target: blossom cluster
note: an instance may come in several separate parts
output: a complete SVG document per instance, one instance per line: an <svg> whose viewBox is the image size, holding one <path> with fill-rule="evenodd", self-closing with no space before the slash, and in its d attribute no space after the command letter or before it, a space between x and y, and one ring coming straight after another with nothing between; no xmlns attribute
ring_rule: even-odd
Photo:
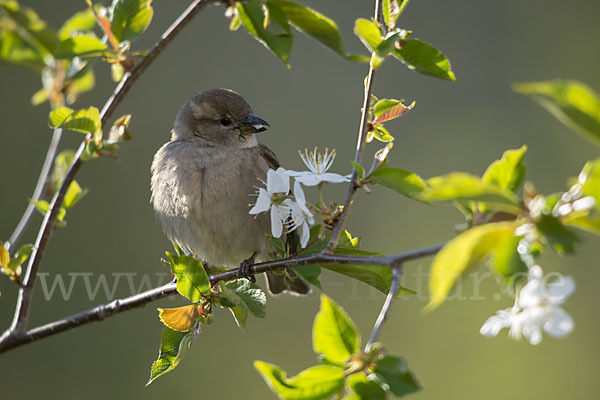
<svg viewBox="0 0 600 400"><path fill-rule="evenodd" d="M306 149L304 153L299 154L309 171L297 171L287 170L281 167L276 170L270 169L267 174L266 188L259 188L257 201L254 206L250 209L249 214L256 215L270 210L271 232L274 237L280 238L286 228L287 232L291 232L297 229L301 230L300 236L302 249L306 247L310 236L310 226L314 224L314 215L306 201L305 195L302 186L313 186L320 185L324 182L337 183L350 181L350 175L343 176L338 174L327 172L333 163L336 155L335 150L330 152L326 149L324 154L317 153L316 147L310 154ZM295 178L293 194L290 190L290 176Z"/></svg>

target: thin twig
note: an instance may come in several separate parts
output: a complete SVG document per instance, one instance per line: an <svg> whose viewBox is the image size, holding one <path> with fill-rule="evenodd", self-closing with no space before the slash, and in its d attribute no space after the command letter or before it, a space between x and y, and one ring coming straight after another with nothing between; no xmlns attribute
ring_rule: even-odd
<svg viewBox="0 0 600 400"><path fill-rule="evenodd" d="M155 300L172 295L176 293L176 283L169 283L159 287L125 298L112 301L106 304L97 306L90 309L32 329L25 332L5 332L0 338L0 353L43 338L84 325L91 322L99 321L122 312L143 306ZM298 267L316 263L329 264L381 265L395 267L390 293L397 293L400 279L395 277L403 262L422 258L434 254L440 250L443 245L438 245L389 256L332 255L323 253L317 253L299 257L271 261L253 265L249 270L249 274L256 274L292 266ZM238 278L238 269L228 271L212 275L209 278L212 286L219 282Z"/></svg>
<svg viewBox="0 0 600 400"><path fill-rule="evenodd" d="M36 275L47 243L55 226L56 218L61 207L66 192L82 164L81 156L89 139L89 134L82 143L74 157L69 170L59 189L55 194L50 205L50 208L43 221L26 270L23 284L19 290L16 309L9 332L20 332L26 329L28 321L28 316ZM104 125L117 106L141 74L156 58L190 20L205 6L215 0L195 0L190 5L164 33L161 38L148 54L131 72L127 72L120 81L112 95L105 104L100 115L102 125Z"/></svg>
<svg viewBox="0 0 600 400"><path fill-rule="evenodd" d="M62 129L58 128L54 130L50 144L48 148L44 162L30 201L16 228L10 237L9 241L3 246L8 250L12 247L14 248L27 227L35 210L34 202L38 201L41 197L53 164L54 159L62 136Z"/></svg>
<svg viewBox="0 0 600 400"><path fill-rule="evenodd" d="M372 90L375 73L373 62L370 62L369 71L365 82L363 103L354 161L356 164L360 164L362 160L368 132L368 125L369 111L372 94ZM342 211L334 228L329 242L325 252L333 254L338 243L352 200L357 189L356 181L358 173L355 167L353 169ZM380 19L380 0L375 0L374 18L379 21Z"/></svg>
<svg viewBox="0 0 600 400"><path fill-rule="evenodd" d="M377 340L383 325L389 314L393 301L396 297L400 287L400 278L401 280L403 266L400 264L394 267L391 287L388 293L385 301L379 314L369 339L365 347L365 353L369 353L373 345Z"/></svg>

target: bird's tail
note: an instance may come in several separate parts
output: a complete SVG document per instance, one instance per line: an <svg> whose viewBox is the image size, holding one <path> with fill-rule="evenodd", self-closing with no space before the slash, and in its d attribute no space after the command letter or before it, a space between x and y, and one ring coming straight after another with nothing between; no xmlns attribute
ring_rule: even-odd
<svg viewBox="0 0 600 400"><path fill-rule="evenodd" d="M288 267L284 272L267 272L267 285L270 293L276 295L286 292L296 295L304 295L310 293L311 289L308 283L301 279L292 268Z"/></svg>

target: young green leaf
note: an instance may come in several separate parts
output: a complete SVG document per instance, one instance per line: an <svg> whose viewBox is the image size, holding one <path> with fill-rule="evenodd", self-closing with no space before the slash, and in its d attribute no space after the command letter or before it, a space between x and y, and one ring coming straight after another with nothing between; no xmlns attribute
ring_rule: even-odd
<svg viewBox="0 0 600 400"><path fill-rule="evenodd" d="M330 298L325 295L321 295L321 305L320 310L316 316L313 328L313 345L314 351L322 357L327 363L342 366L350 357L358 352L360 347L360 335L356 327L353 322L343 309L339 306Z"/></svg>
<svg viewBox="0 0 600 400"><path fill-rule="evenodd" d="M561 223L559 219L551 215L544 215L536 222L536 226L540 233L544 235L556 252L561 255L565 253L574 253L576 244L579 240L578 236Z"/></svg>
<svg viewBox="0 0 600 400"><path fill-rule="evenodd" d="M11 31L15 33L32 48L43 57L47 55L52 54L58 43L58 38L56 32L52 29L48 27L44 21L40 19L34 10L20 5L17 1L3 0L0 3L0 10L5 18L9 20L8 26L15 26Z"/></svg>
<svg viewBox="0 0 600 400"><path fill-rule="evenodd" d="M387 26L389 31L394 29L396 26L396 22L398 18L401 14L406 6L410 0L383 0L382 4L382 8L384 19L384 21Z"/></svg>
<svg viewBox="0 0 600 400"><path fill-rule="evenodd" d="M596 207L600 207L600 158L593 161L587 162L580 174L579 179L581 186L582 192L587 196L591 196L595 199Z"/></svg>
<svg viewBox="0 0 600 400"><path fill-rule="evenodd" d="M254 1L243 2L237 2L237 11L242 24L248 32L283 61L285 65L289 68L289 59L293 38L291 34L285 34L275 35L267 31L264 26L265 15L261 5Z"/></svg>
<svg viewBox="0 0 600 400"><path fill-rule="evenodd" d="M430 202L439 201L473 201L485 203L489 209L509 212L519 214L520 210L518 198L510 191L499 187L493 184L485 182L480 178L466 173L459 172L455 172L446 175L432 178L427 181L427 186L420 194L418 198L421 200Z"/></svg>
<svg viewBox="0 0 600 400"><path fill-rule="evenodd" d="M72 207L87 193L87 189L83 190L77 182L74 179L69 186L65 195L63 205L67 209Z"/></svg>
<svg viewBox="0 0 600 400"><path fill-rule="evenodd" d="M375 380L370 380L363 372L353 374L347 377L346 381L346 385L350 390L353 393L344 397L343 400L384 400L388 397L385 391Z"/></svg>
<svg viewBox="0 0 600 400"><path fill-rule="evenodd" d="M575 212L571 213L563 218L563 223L568 226L572 226L593 233L600 235L600 216L598 212L582 211L584 212Z"/></svg>
<svg viewBox="0 0 600 400"><path fill-rule="evenodd" d="M109 54L109 51L106 45L96 37L88 35L79 35L77 36L70 37L60 42L55 51L54 56L59 59L70 59L76 56L81 57L94 57Z"/></svg>
<svg viewBox="0 0 600 400"><path fill-rule="evenodd" d="M286 0L272 0L266 3L273 3L279 6L285 14L294 28L318 41L325 46L341 56L346 57L341 36L336 23L332 20L313 9L295 2Z"/></svg>
<svg viewBox="0 0 600 400"><path fill-rule="evenodd" d="M381 185L389 188L405 196L412 198L416 198L426 187L425 182L417 175L409 171L403 169L387 167L382 165L373 172L370 176L372 183Z"/></svg>
<svg viewBox="0 0 600 400"><path fill-rule="evenodd" d="M401 50L396 49L392 52L393 56L402 62L410 69L420 73L442 79L454 81L456 80L455 76L451 68L450 62L442 52L425 42L415 39L409 39L401 42Z"/></svg>
<svg viewBox="0 0 600 400"><path fill-rule="evenodd" d="M370 52L374 52L377 47L382 41L382 35L379 29L376 24L372 21L362 18L358 18L355 23L354 30L355 35L359 37L359 38L365 46Z"/></svg>
<svg viewBox="0 0 600 400"><path fill-rule="evenodd" d="M219 282L219 288L223 297L225 298L235 305L257 317L261 318L265 316L266 296L264 292L256 285L245 279L239 279L231 282L225 283L223 281Z"/></svg>
<svg viewBox="0 0 600 400"><path fill-rule="evenodd" d="M211 288L208 277L201 263L190 256L177 256L167 252L171 265L171 271L177 278L177 290L181 295L186 297L193 303L200 301L203 295L209 294Z"/></svg>
<svg viewBox="0 0 600 400"><path fill-rule="evenodd" d="M376 124L372 126L374 129L369 133L372 133L375 138L380 141L386 143L393 142L394 138L384 126L379 124ZM371 142L368 139L367 142Z"/></svg>
<svg viewBox="0 0 600 400"><path fill-rule="evenodd" d="M49 126L52 128L61 128L83 133L93 135L96 141L101 138L102 132L98 108L92 107L75 111L67 107L59 107L50 112L49 117Z"/></svg>
<svg viewBox="0 0 600 400"><path fill-rule="evenodd" d="M445 245L435 258L432 265L429 285L430 299L427 309L432 310L443 302L456 281L465 271L474 266L494 250L500 242L513 235L517 224L513 222L501 222L483 225L472 228L460 234Z"/></svg>
<svg viewBox="0 0 600 400"><path fill-rule="evenodd" d="M321 266L315 264L311 265L305 265L301 267L293 269L301 278L322 290L321 284L319 278L321 271Z"/></svg>
<svg viewBox="0 0 600 400"><path fill-rule="evenodd" d="M392 120L401 116L410 110L414 107L415 102L411 103L409 106L405 106L401 101L394 99L382 99L377 102L373 107L373 111L375 118L373 121L374 124L382 123L387 121Z"/></svg>
<svg viewBox="0 0 600 400"><path fill-rule="evenodd" d="M31 254L33 249L33 244L26 244L21 247L10 261L7 266L10 270L15 271L24 263Z"/></svg>
<svg viewBox="0 0 600 400"><path fill-rule="evenodd" d="M378 290L383 294L387 294L390 290L392 279L392 268L384 266L370 265L327 264L323 264L321 267L357 280L366 284ZM409 294L416 294L412 290L401 287L397 297ZM356 254L356 251L338 250L335 254L346 254L351 253ZM375 253L368 252L364 255L371 255Z"/></svg>
<svg viewBox="0 0 600 400"><path fill-rule="evenodd" d="M511 236L500 242L491 254L491 265L493 270L501 277L502 277L505 283L515 285L521 282L518 278L521 276L525 278L527 277L528 268L521 258L517 250L522 237L523 236Z"/></svg>
<svg viewBox="0 0 600 400"><path fill-rule="evenodd" d="M395 395L400 397L420 390L420 386L409 369L404 358L391 355L386 355L376 363L374 371L377 377L382 381L389 386L389 390Z"/></svg>
<svg viewBox="0 0 600 400"><path fill-rule="evenodd" d="M193 335L191 332L181 332L165 327L162 333L160 350L158 358L152 365L150 378L146 385L147 386L160 376L176 368L183 357L186 349L190 346Z"/></svg>
<svg viewBox="0 0 600 400"><path fill-rule="evenodd" d="M10 255L8 251L4 246L2 242L0 242L0 267L6 268L9 264L11 259L10 260Z"/></svg>
<svg viewBox="0 0 600 400"><path fill-rule="evenodd" d="M483 182L491 183L503 189L509 190L513 192L519 187L525 177L526 169L523 159L528 146L523 145L521 148L513 150L508 150L504 152L502 158L493 162L486 170L482 178Z"/></svg>
<svg viewBox="0 0 600 400"><path fill-rule="evenodd" d="M254 368L259 372L271 390L284 400L317 400L329 398L339 391L342 387L344 383L344 370L338 367L327 365L314 366L303 371L294 377L288 378L286 373L280 367L261 361L254 361Z"/></svg>
<svg viewBox="0 0 600 400"><path fill-rule="evenodd" d="M600 146L600 96L583 83L572 80L551 80L542 82L521 83L513 85L513 90L519 93L531 96L533 100L542 106L561 122L569 128L582 136L596 145Z"/></svg>
<svg viewBox="0 0 600 400"><path fill-rule="evenodd" d="M89 8L84 10L76 13L71 17L64 22L58 33L58 36L61 41L65 40L70 37L72 33L76 32L80 32L91 31L95 27L96 23L93 11Z"/></svg>
<svg viewBox="0 0 600 400"><path fill-rule="evenodd" d="M34 46L30 44L22 38L15 32L8 30L0 31L0 60L9 64L31 68L37 72L41 72L45 66L44 57L44 53Z"/></svg>
<svg viewBox="0 0 600 400"><path fill-rule="evenodd" d="M234 307L228 307L238 327L239 327L245 331L247 331L246 323L248 315L248 311L242 308L237 306L232 306Z"/></svg>
<svg viewBox="0 0 600 400"><path fill-rule="evenodd" d="M127 40L131 41L136 38L146 30L151 22L153 15L153 9L150 4L153 0L115 0L112 5L113 15L110 28L115 38L119 43Z"/></svg>

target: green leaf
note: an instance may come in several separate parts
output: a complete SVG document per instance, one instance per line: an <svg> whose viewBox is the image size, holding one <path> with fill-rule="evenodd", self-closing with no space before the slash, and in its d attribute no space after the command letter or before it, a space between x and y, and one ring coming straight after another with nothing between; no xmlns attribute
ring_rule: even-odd
<svg viewBox="0 0 600 400"><path fill-rule="evenodd" d="M147 386L160 376L176 368L183 357L185 351L191 344L193 334L190 332L182 332L173 330L169 328L165 327L162 332L161 343L158 359L152 364L150 378L146 385Z"/></svg>
<svg viewBox="0 0 600 400"><path fill-rule="evenodd" d="M359 37L359 38L365 46L371 52L375 52L376 47L383 41L381 32L377 26L373 21L364 18L360 18L355 21L354 31L355 35Z"/></svg>
<svg viewBox="0 0 600 400"><path fill-rule="evenodd" d="M519 187L525 177L526 169L523 159L528 146L523 145L521 148L513 150L508 150L504 152L502 158L493 162L487 169L482 178L482 182L491 183L503 189L509 190L513 192Z"/></svg>
<svg viewBox="0 0 600 400"><path fill-rule="evenodd" d="M148 27L151 22L153 15L153 9L150 4L153 0L115 0L112 5L113 15L110 28L115 38L119 43L127 40L131 41L143 33Z"/></svg>
<svg viewBox="0 0 600 400"><path fill-rule="evenodd" d="M363 166L352 161L352 164L357 171L358 176L360 179L364 178L365 174L365 171Z"/></svg>
<svg viewBox="0 0 600 400"><path fill-rule="evenodd" d="M74 179L69 186L65 195L63 204L66 209L68 209L72 207L87 193L87 189L83 190L77 182Z"/></svg>
<svg viewBox="0 0 600 400"><path fill-rule="evenodd" d="M410 69L425 75L431 76L442 79L454 81L456 80L455 76L451 68L450 62L443 53L428 43L415 39L409 39L401 42L402 46L400 50L395 50L391 53Z"/></svg>
<svg viewBox="0 0 600 400"><path fill-rule="evenodd" d="M267 31L264 27L265 15L261 5L252 0L251 2L237 3L237 11L242 24L248 32L283 61L285 65L289 68L289 59L293 38L291 34L285 34L275 35Z"/></svg>
<svg viewBox="0 0 600 400"><path fill-rule="evenodd" d="M338 367L326 365L314 366L303 371L294 377L288 378L286 373L280 367L261 361L255 361L254 366L261 375L272 391L278 395L281 399L288 400L316 400L329 398L339 391L344 383L344 370Z"/></svg>
<svg viewBox="0 0 600 400"><path fill-rule="evenodd" d="M465 173L459 172L455 172L446 175L432 178L427 181L427 187L419 194L419 199L430 202L435 201L473 201L485 203L489 209L506 211L518 214L520 210L518 198L511 191L499 188L498 186L485 182L481 178Z"/></svg>
<svg viewBox="0 0 600 400"><path fill-rule="evenodd" d="M321 271L321 266L314 264L310 265L306 265L299 267L295 268L294 270L301 278L322 290L321 284L319 278Z"/></svg>
<svg viewBox="0 0 600 400"><path fill-rule="evenodd" d="M520 281L519 276L527 277L528 268L521 258L517 250L522 237L523 236L511 236L502 241L498 245L493 251L491 257L491 264L492 268L498 275L502 277L505 283L515 285L522 282Z"/></svg>
<svg viewBox="0 0 600 400"><path fill-rule="evenodd" d="M372 183L381 185L389 188L405 196L413 198L418 196L426 187L425 183L418 175L406 170L398 168L393 168L382 165L373 172L370 176Z"/></svg>
<svg viewBox="0 0 600 400"><path fill-rule="evenodd" d="M513 235L517 224L513 222L502 222L483 225L472 228L458 235L444 246L434 259L431 269L431 275L429 285L430 299L427 309L432 310L443 302L456 281L464 272L475 265L494 250L500 242Z"/></svg>
<svg viewBox="0 0 600 400"><path fill-rule="evenodd" d="M0 242L0 267L8 267L8 266L10 262L10 255L8 251L4 246L2 242Z"/></svg>
<svg viewBox="0 0 600 400"><path fill-rule="evenodd" d="M346 382L347 387L354 393L352 395L344 397L344 400L386 400L386 393L379 384L369 379L364 373L360 372L360 373L353 374L347 377Z"/></svg>
<svg viewBox="0 0 600 400"><path fill-rule="evenodd" d="M591 232L591 233L600 234L600 215L596 212L591 212L587 211L585 212L575 212L571 213L563 218L563 223L566 225L571 226Z"/></svg>
<svg viewBox="0 0 600 400"><path fill-rule="evenodd" d="M28 67L40 73L45 66L44 54L21 38L17 33L7 30L0 32L0 60L7 63L19 66Z"/></svg>
<svg viewBox="0 0 600 400"><path fill-rule="evenodd" d="M48 212L50 208L50 204L45 200L37 200L39 201L31 202L35 205L37 210L43 215L44 215ZM61 207L58 213L56 218L59 223L62 223L66 214L66 209L63 207ZM60 224L58 225L61 226Z"/></svg>
<svg viewBox="0 0 600 400"><path fill-rule="evenodd" d="M596 207L600 207L600 158L593 161L587 162L579 176L579 181L581 185L582 192L587 196L593 196L596 202Z"/></svg>
<svg viewBox="0 0 600 400"><path fill-rule="evenodd" d="M385 24L388 26L388 30L393 30L396 26L396 22L398 18L401 14L406 6L410 0L383 0L382 5L382 10Z"/></svg>
<svg viewBox="0 0 600 400"><path fill-rule="evenodd" d="M279 6L285 14L294 28L318 41L325 46L341 56L346 57L341 36L335 22L311 8L305 6L292 1L282 0L273 0L267 3L273 3Z"/></svg>
<svg viewBox="0 0 600 400"><path fill-rule="evenodd" d="M394 140L394 138L384 126L376 124L375 126L374 124L374 129L372 132L375 138L380 141L386 143L390 142Z"/></svg>
<svg viewBox="0 0 600 400"><path fill-rule="evenodd" d="M49 126L52 128L61 128L83 133L93 135L96 141L101 138L102 133L99 112L96 107L92 107L75 111L68 107L59 107L50 112L49 117Z"/></svg>
<svg viewBox="0 0 600 400"><path fill-rule="evenodd" d="M533 100L542 106L561 122L569 128L582 136L596 145L600 147L600 97L591 88L580 82L572 80L551 80L542 82L521 83L513 85L513 90L519 93L531 96Z"/></svg>
<svg viewBox="0 0 600 400"><path fill-rule="evenodd" d="M92 9L88 8L84 10L76 13L65 22L60 29L58 33L58 36L61 41L66 39L70 37L72 33L76 32L80 32L91 31L95 27L96 23L95 17Z"/></svg>
<svg viewBox="0 0 600 400"><path fill-rule="evenodd" d="M56 157L54 161L54 165L50 179L49 185L52 192L58 190L68 171L72 162L75 152L72 150L62 150Z"/></svg>
<svg viewBox="0 0 600 400"><path fill-rule="evenodd" d="M267 238L271 244L275 247L280 254L285 254L286 252L286 247L284 243L280 238L276 238L270 235L267 235Z"/></svg>
<svg viewBox="0 0 600 400"><path fill-rule="evenodd" d="M70 59L76 56L83 57L94 57L104 55L110 53L106 45L96 37L87 35L79 35L77 36L70 37L60 42L55 51L54 56L59 59Z"/></svg>
<svg viewBox="0 0 600 400"><path fill-rule="evenodd" d="M35 11L29 8L20 6L18 2L13 0L0 0L0 16L7 21L3 24L9 28L2 28L15 32L22 39L43 56L50 54L53 52L58 43L58 38L56 32L47 26L45 22L39 18Z"/></svg>
<svg viewBox="0 0 600 400"><path fill-rule="evenodd" d="M183 296L189 299L192 303L196 303L202 299L202 295L206 295L210 293L210 283L207 275L201 263L190 256L177 256L167 252L166 253L171 263L171 270L177 278L177 291Z"/></svg>
<svg viewBox="0 0 600 400"><path fill-rule="evenodd" d="M246 323L248 315L248 311L242 308L237 306L232 306L234 307L228 307L238 327L239 327L245 331L247 331Z"/></svg>
<svg viewBox="0 0 600 400"><path fill-rule="evenodd" d="M21 247L10 261L8 265L8 268L14 271L16 271L18 267L24 263L31 254L33 249L33 244L26 244Z"/></svg>
<svg viewBox="0 0 600 400"><path fill-rule="evenodd" d="M579 239L573 232L563 225L559 219L551 215L542 215L540 219L537 221L536 226L540 233L544 235L554 249L558 254L571 253L575 253L575 246Z"/></svg>
<svg viewBox="0 0 600 400"><path fill-rule="evenodd" d="M392 268L384 266L370 265L358 265L336 264L323 264L321 267L357 280L362 282L378 290L384 294L388 293L390 289L392 280ZM409 294L415 294L415 292L409 289L401 287L397 297ZM336 252L336 254L343 254L348 252L341 250ZM369 253L367 255L371 255L374 253Z"/></svg>
<svg viewBox="0 0 600 400"><path fill-rule="evenodd" d="M256 285L245 279L238 279L232 282L224 283L223 281L219 282L219 288L223 296L232 303L255 316L261 318L265 316L266 296L264 292Z"/></svg>
<svg viewBox="0 0 600 400"><path fill-rule="evenodd" d="M399 397L416 392L420 390L420 386L409 369L404 358L391 355L386 355L376 363L376 366L374 372L378 378L379 378L389 386L389 390L395 395Z"/></svg>
<svg viewBox="0 0 600 400"><path fill-rule="evenodd" d="M353 322L343 309L339 306L330 298L325 295L321 295L321 305L320 310L316 316L313 328L313 345L314 351L328 363L341 366L360 350L360 336L356 327Z"/></svg>

